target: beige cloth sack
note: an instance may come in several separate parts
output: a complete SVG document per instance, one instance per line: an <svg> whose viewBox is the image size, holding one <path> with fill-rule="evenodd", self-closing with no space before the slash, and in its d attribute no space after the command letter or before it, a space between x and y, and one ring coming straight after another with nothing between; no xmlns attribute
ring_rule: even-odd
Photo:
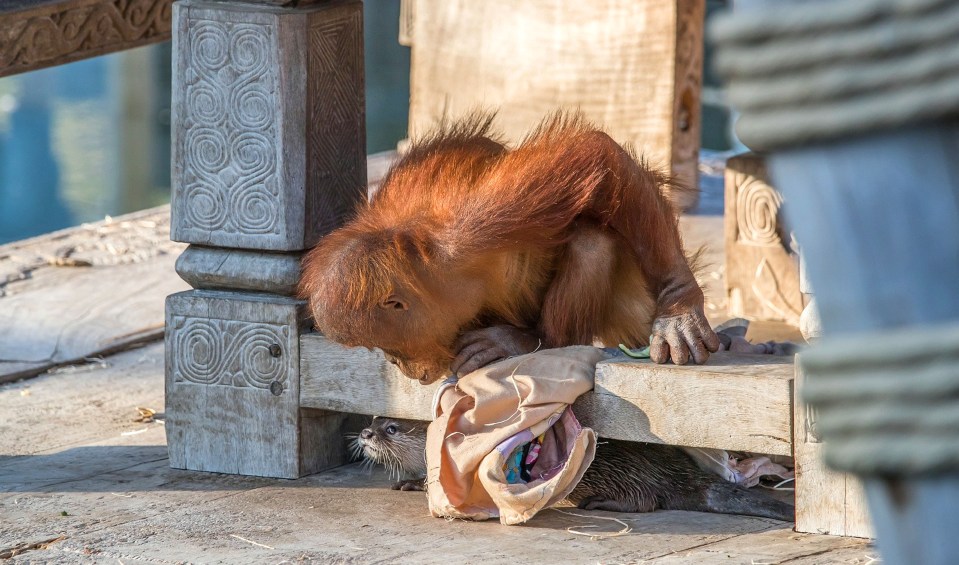
<svg viewBox="0 0 959 565"><path fill-rule="evenodd" d="M501 361L460 378L458 383L445 383L434 396L434 419L427 431L427 487L430 511L433 516L484 520L497 517L506 525L524 523L539 511L565 499L579 481L595 455L596 437L591 429L581 427L569 407L577 397L593 388L595 364L607 357L603 351L594 347L576 346L542 351ZM545 437L529 483L508 483L503 466L513 450L545 432Z"/></svg>

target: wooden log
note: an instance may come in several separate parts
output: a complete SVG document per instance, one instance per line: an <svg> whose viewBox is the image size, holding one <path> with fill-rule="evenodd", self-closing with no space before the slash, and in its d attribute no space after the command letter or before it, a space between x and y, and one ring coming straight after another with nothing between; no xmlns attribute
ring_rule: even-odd
<svg viewBox="0 0 959 565"><path fill-rule="evenodd" d="M0 77L67 63L87 58L168 40L171 35L171 7L174 0L8 0L0 4Z"/></svg>
<svg viewBox="0 0 959 565"><path fill-rule="evenodd" d="M607 0L600 2L565 2L561 0L537 0L518 3L507 0L416 0L412 13L412 52L410 116L411 137L421 135L446 119L455 118L479 108L498 110L497 125L509 141L518 142L548 113L559 108L579 109L590 119L605 127L618 142L629 142L653 164L671 171L679 180L691 186L697 186L702 62L702 39L705 4L702 0L662 2L655 0ZM678 204L685 208L694 205L697 197L694 193Z"/></svg>
<svg viewBox="0 0 959 565"><path fill-rule="evenodd" d="M885 560L894 563L951 563L958 544L951 542L959 498L955 417L954 370L959 344L959 305L955 290L959 281L959 209L955 207L959 169L952 158L957 132L955 124L904 127L894 132L853 138L837 143L781 151L771 159L771 168L790 205L821 314L823 337L821 347L805 354L808 379L803 395L816 407L826 443L821 446L828 465L859 475L867 493L869 508ZM923 186L923 197L917 199L914 186ZM857 489L846 489L847 496L859 496Z"/></svg>
<svg viewBox="0 0 959 565"><path fill-rule="evenodd" d="M816 427L816 410L802 401L798 392L804 380L800 365L797 361L795 384L797 401L794 410L795 423L793 440L795 468L795 506L796 510L795 529L800 532L869 538L873 536L864 492L861 481L854 476L827 468L823 459L821 436Z"/></svg>
<svg viewBox="0 0 959 565"><path fill-rule="evenodd" d="M792 454L791 398L793 371L791 359L783 357L720 354L713 355L706 366L655 365L649 362L609 361L598 364L595 390L581 397L573 407L579 419L603 437L697 447L709 447L785 455ZM424 420L432 420L431 403L437 385L423 386L404 376L382 356L381 352L340 346L314 332L301 337L302 370L301 405L320 409Z"/></svg>
<svg viewBox="0 0 959 565"><path fill-rule="evenodd" d="M729 315L756 320L782 321L797 326L804 307L804 299L799 287L798 264L789 247L790 235L781 217L782 197L769 180L764 159L757 154L746 154L731 158L727 161L725 173L725 210L726 288Z"/></svg>

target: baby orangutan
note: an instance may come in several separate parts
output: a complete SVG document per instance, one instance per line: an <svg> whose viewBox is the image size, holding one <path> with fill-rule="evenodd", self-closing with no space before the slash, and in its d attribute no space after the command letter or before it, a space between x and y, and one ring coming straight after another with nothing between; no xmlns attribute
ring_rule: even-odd
<svg viewBox="0 0 959 565"><path fill-rule="evenodd" d="M333 341L349 346L379 347L406 375L427 385L452 372L464 375L491 362L541 348L600 342L609 345L650 346L654 362L704 363L720 343L703 314L704 298L682 249L675 213L662 193L669 179L635 160L625 148L578 117L559 114L545 122L515 149L507 149L490 134L491 118L469 118L420 141L390 170L377 193L347 224L325 237L304 259L300 295L309 301L317 329Z"/></svg>

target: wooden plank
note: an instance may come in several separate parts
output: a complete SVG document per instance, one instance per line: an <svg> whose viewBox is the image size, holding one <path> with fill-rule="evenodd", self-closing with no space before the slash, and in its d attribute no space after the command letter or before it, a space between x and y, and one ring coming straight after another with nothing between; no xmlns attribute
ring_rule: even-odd
<svg viewBox="0 0 959 565"><path fill-rule="evenodd" d="M329 3L291 10L261 5L185 0L174 5L173 138L173 240L196 244L275 251L297 251L313 246L320 237L339 225L364 196L365 154L362 29L362 5L358 2ZM241 50L231 47L236 41L245 47Z"/></svg>
<svg viewBox="0 0 959 565"><path fill-rule="evenodd" d="M785 528L777 528L764 532L746 536L739 536L653 559L647 562L664 565L674 563L705 565L740 563L750 564L807 563L829 564L836 563L850 563L849 561L838 561L833 555L848 555L850 551L858 552L862 558L868 553L876 553L865 540L803 534L797 534ZM869 563L867 559L851 563Z"/></svg>
<svg viewBox="0 0 959 565"><path fill-rule="evenodd" d="M576 108L609 131L618 142L629 142L653 164L671 171L681 181L696 187L700 124L700 88L702 68L702 33L705 5L702 0L663 2L655 0L607 0L600 2L566 2L562 0L537 0L518 3L507 0L416 0L413 18L410 118L411 137L420 136L445 119L458 117L478 108L498 110L497 126L510 142L518 142L548 113L558 108ZM679 204L687 208L695 203L695 194Z"/></svg>
<svg viewBox="0 0 959 565"><path fill-rule="evenodd" d="M796 398L794 437L795 483L795 530L801 532L838 535L845 535L846 475L827 468L822 458L822 443L815 427L814 412L802 401L797 391ZM798 391L801 386L803 375L797 362L795 385Z"/></svg>
<svg viewBox="0 0 959 565"><path fill-rule="evenodd" d="M0 468L10 457L29 455L77 444L96 438L119 437L121 433L162 424L138 424L133 421L138 415L135 406L152 408L162 415L164 407L163 391L159 385L163 370L163 346L158 342L136 350L123 352L89 364L61 368L25 382L9 384L0 388L0 458Z"/></svg>
<svg viewBox="0 0 959 565"><path fill-rule="evenodd" d="M171 6L174 0L42 0L15 0L0 3L0 77L47 67L168 40L171 35Z"/></svg>
<svg viewBox="0 0 959 565"><path fill-rule="evenodd" d="M432 421L431 405L433 393L439 384L424 386L406 377L393 365L387 362L379 350L372 351L362 348L347 348L330 341L318 333L308 333L300 337L301 369L300 402L302 406L342 412Z"/></svg>
<svg viewBox="0 0 959 565"><path fill-rule="evenodd" d="M598 364L594 394L583 397L582 420L606 437L697 447L710 447L782 455L792 455L792 391L793 367L791 357L718 353L711 355L707 365L658 365L649 361L608 361Z"/></svg>
<svg viewBox="0 0 959 565"><path fill-rule="evenodd" d="M711 447L785 455L791 455L791 393L793 369L790 359L765 356L715 354L706 366L657 365L646 362L605 361L598 365L595 391L581 397L574 406L578 417L602 436L618 439L701 447ZM321 409L425 420L432 420L431 401L436 385L425 387L404 376L384 359L380 352L339 346L314 333L302 336L301 406Z"/></svg>
<svg viewBox="0 0 959 565"><path fill-rule="evenodd" d="M771 184L763 157L753 154L745 154L728 159L725 172L725 205L726 291L728 299L728 313L733 316L757 320L783 321L797 326L804 306L804 299L799 287L798 260L790 251L790 234L781 217L782 197Z"/></svg>
<svg viewBox="0 0 959 565"><path fill-rule="evenodd" d="M184 246L168 241L168 215L165 207L112 219L0 247L0 383L36 375L52 367L115 351L139 343L161 339L163 332L163 297L189 287L173 273L174 259Z"/></svg>
<svg viewBox="0 0 959 565"><path fill-rule="evenodd" d="M847 475L845 494L846 505L845 510L845 531L843 535L866 538L876 538L872 518L870 514L866 496L865 488L861 480L854 475Z"/></svg>

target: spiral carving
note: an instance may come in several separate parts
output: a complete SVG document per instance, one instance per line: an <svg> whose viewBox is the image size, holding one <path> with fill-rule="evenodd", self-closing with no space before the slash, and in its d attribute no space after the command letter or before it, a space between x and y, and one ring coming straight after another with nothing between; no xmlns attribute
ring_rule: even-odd
<svg viewBox="0 0 959 565"><path fill-rule="evenodd" d="M284 384L290 369L288 356L274 356L270 347L280 346L280 351L290 351L290 330L285 326L262 323L254 323L223 319L176 316L174 320L174 336L177 355L173 356L173 374L176 381L205 385L221 385L239 387L248 387L269 390L274 382Z"/></svg>
<svg viewBox="0 0 959 565"><path fill-rule="evenodd" d="M178 212L182 212L187 227L215 237L215 233L238 234L242 237L280 233L279 184L276 147L279 143L276 110L277 90L275 40L276 29L269 24L207 21L193 21L189 27L186 46L190 80L183 98L185 121L181 159L185 167L178 195Z"/></svg>
<svg viewBox="0 0 959 565"><path fill-rule="evenodd" d="M781 246L782 242L779 232L778 214L782 204L782 196L766 183L754 178L750 178L740 185L736 199L736 213L738 232L738 239L741 243L760 246Z"/></svg>

